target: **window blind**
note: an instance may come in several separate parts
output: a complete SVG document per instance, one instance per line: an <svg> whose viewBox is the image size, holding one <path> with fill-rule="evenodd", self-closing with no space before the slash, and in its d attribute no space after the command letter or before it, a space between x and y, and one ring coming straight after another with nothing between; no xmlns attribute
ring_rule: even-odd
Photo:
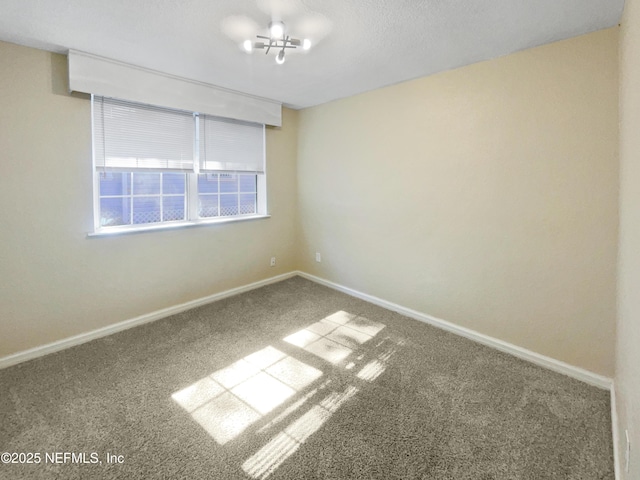
<svg viewBox="0 0 640 480"><path fill-rule="evenodd" d="M264 134L264 125L206 115L200 115L199 122L199 148L200 172L245 172L264 173L265 145Z"/></svg>
<svg viewBox="0 0 640 480"><path fill-rule="evenodd" d="M136 103L105 97L93 96L93 111L94 156L96 168L119 170L158 170L193 171L194 164L195 124L193 113Z"/></svg>

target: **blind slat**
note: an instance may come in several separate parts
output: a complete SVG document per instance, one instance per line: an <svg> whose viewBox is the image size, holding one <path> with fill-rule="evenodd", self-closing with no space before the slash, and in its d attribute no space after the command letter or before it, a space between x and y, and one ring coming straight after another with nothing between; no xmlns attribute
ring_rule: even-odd
<svg viewBox="0 0 640 480"><path fill-rule="evenodd" d="M194 157L195 120L192 113L146 105L109 98L95 96L93 100L94 142L95 168L109 168L133 170L144 170L155 169L181 171L193 171Z"/></svg>
<svg viewBox="0 0 640 480"><path fill-rule="evenodd" d="M194 172L196 153L199 153L199 166L201 172L242 172L265 173L265 128L263 124L259 124L141 104L107 97L93 96L93 132L95 165L97 169L110 169L122 171L139 170L165 170ZM196 138L195 117L199 117L199 130Z"/></svg>
<svg viewBox="0 0 640 480"><path fill-rule="evenodd" d="M264 125L205 115L200 115L199 122L199 147L200 171L205 172L223 171L234 172L245 172L264 173L265 144L264 139Z"/></svg>

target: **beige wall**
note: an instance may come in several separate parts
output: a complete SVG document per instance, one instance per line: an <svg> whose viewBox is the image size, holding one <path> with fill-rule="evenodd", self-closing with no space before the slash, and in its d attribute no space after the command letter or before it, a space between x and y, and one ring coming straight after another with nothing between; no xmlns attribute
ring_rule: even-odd
<svg viewBox="0 0 640 480"><path fill-rule="evenodd" d="M0 357L121 321L295 269L294 234L296 167L297 111L283 111L283 128L267 130L267 158L270 219L239 223L105 238L87 238L86 233L92 230L92 191L90 105L88 97L66 95L66 57L0 42L0 277ZM270 256L277 256L277 267L269 267Z"/></svg>
<svg viewBox="0 0 640 480"><path fill-rule="evenodd" d="M299 120L298 163L300 267L304 271L607 376L614 375L614 352L618 179L618 28L614 28L303 110ZM314 252L322 253L322 263L314 262Z"/></svg>
<svg viewBox="0 0 640 480"><path fill-rule="evenodd" d="M636 0L626 0L620 40L620 230L618 276L618 304L616 385L620 435L618 441L621 448L621 460L624 464L626 448L624 430L629 428L632 450L629 473L623 473L623 479L640 479L640 86L640 3Z"/></svg>
<svg viewBox="0 0 640 480"><path fill-rule="evenodd" d="M270 219L237 224L91 239L85 237L92 227L89 104L87 97L67 94L65 57L0 42L0 221L0 275L0 357L298 268L359 290L606 375L613 375L617 223L617 29L611 29L297 112L284 109L283 128L267 130ZM312 261L316 250L323 254L322 264ZM268 259L277 255L278 267L269 268Z"/></svg>

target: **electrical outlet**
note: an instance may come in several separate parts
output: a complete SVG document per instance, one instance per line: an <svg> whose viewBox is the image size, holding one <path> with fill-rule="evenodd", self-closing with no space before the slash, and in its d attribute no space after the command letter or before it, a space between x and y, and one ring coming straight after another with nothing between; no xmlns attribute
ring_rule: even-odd
<svg viewBox="0 0 640 480"><path fill-rule="evenodd" d="M631 448L629 436L629 433L627 429L625 429L626 444L625 455L625 472L629 473L630 458L631 452Z"/></svg>
<svg viewBox="0 0 640 480"><path fill-rule="evenodd" d="M272 267L276 266L276 257L271 257L270 264L271 268Z"/></svg>
<svg viewBox="0 0 640 480"><path fill-rule="evenodd" d="M321 256L322 255L318 252L315 253L315 258L316 262L320 263L322 261Z"/></svg>

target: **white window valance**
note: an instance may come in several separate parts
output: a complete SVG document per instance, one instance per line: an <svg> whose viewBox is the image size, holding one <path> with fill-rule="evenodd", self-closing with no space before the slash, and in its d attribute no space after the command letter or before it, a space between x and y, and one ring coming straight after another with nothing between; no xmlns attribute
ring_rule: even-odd
<svg viewBox="0 0 640 480"><path fill-rule="evenodd" d="M69 69L69 90L107 97L119 98L150 105L160 105L174 109L195 112L266 125L281 126L281 103L199 82L81 52L70 50L68 55Z"/></svg>

